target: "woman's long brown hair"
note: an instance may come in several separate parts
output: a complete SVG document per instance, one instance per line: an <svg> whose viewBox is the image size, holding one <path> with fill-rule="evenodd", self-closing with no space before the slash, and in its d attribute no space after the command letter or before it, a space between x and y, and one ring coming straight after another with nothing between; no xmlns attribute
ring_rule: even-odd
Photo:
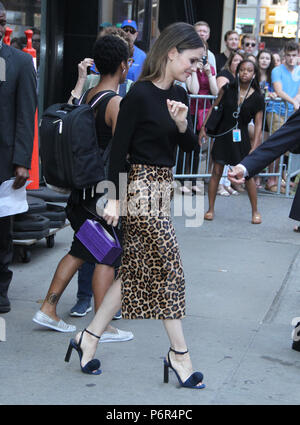
<svg viewBox="0 0 300 425"><path fill-rule="evenodd" d="M168 58L168 54L175 46L179 53L188 49L197 49L203 47L203 42L192 25L182 22L177 22L165 28L161 33L159 37L153 45L144 62L143 69L138 80L141 81L153 81L159 79L165 75L165 72Z"/></svg>

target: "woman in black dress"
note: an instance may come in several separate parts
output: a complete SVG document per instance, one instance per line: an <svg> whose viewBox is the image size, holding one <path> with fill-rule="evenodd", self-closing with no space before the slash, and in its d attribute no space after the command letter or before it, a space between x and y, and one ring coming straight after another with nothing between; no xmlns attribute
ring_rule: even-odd
<svg viewBox="0 0 300 425"><path fill-rule="evenodd" d="M140 77L122 101L112 146L109 179L115 184L116 194L108 194L109 200L104 212L104 217L109 224L117 225L120 213L119 202L122 197L122 190L119 180L119 174L125 172L126 159L129 155L130 169L128 176L127 207L123 217L124 249L118 278L109 289L95 317L86 330L78 334L75 339L71 340L65 361L69 360L73 348L78 352L83 373L100 374L100 361L93 359L97 346L97 341L116 311L122 306L122 316L129 319L149 319L162 320L172 347L164 360L164 381L168 383L168 372L170 368L174 370L181 386L198 389L204 388L202 373L193 371L182 328L182 319L185 314L185 280L178 246L170 215L170 199L173 188L172 169L175 165L177 145L188 153L197 147L198 138L193 132L188 117L188 98L185 90L178 85L174 84L175 80L183 82L196 70L198 62L204 51L202 42L192 25L184 23L176 23L164 29L148 54Z"/></svg>
<svg viewBox="0 0 300 425"><path fill-rule="evenodd" d="M254 63L247 59L239 63L237 70L237 79L233 84L224 86L221 90L219 95L213 106L217 106L222 101L224 113L222 121L218 130L218 134L226 133L222 136L216 137L212 151L212 157L214 164L208 190L209 208L204 217L205 219L210 221L214 219L214 209L216 196L218 185L223 173L224 166L237 164L261 143L262 131L262 121L264 106L264 98L261 93L257 77L257 69ZM257 208L257 199L256 186L253 178L246 181L246 186L252 209L252 224L260 224L262 220ZM248 129L248 124L253 119L255 124L254 137L254 141L251 147ZM200 140L206 136L205 122L200 133Z"/></svg>

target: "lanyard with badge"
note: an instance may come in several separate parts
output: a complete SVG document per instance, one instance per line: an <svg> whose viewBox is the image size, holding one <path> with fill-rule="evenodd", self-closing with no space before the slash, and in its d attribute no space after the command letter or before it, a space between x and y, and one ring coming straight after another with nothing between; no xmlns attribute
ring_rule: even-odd
<svg viewBox="0 0 300 425"><path fill-rule="evenodd" d="M237 111L233 112L233 117L237 120L235 128L232 131L232 138L233 142L237 142L238 143L242 141L241 136L241 131L238 127L238 121L241 109L249 93L252 83L253 77L248 87L245 97L244 97L242 102L237 106ZM237 98L239 102L240 96L240 83L238 79L238 96Z"/></svg>

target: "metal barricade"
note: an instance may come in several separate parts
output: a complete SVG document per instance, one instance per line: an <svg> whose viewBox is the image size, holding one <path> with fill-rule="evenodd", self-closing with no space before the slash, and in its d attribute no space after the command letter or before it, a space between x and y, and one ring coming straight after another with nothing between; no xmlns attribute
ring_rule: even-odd
<svg viewBox="0 0 300 425"><path fill-rule="evenodd" d="M200 178L207 178L211 177L211 172L210 168L211 162L211 149L213 141L210 137L207 142L200 147L199 146L199 151L194 151L190 153L184 153L178 146L176 158L176 164L174 168L174 179L184 179L188 180ZM199 105L199 101L203 99L203 121L205 120L207 111L210 107L212 102L216 99L216 96L208 95L209 96L201 95L189 95L189 100L191 105L192 100L195 100L195 107L193 119L193 129L196 134L197 128Z"/></svg>
<svg viewBox="0 0 300 425"><path fill-rule="evenodd" d="M185 153L179 148L177 149L176 162L174 169L174 178L187 181L204 178L210 178L212 169L213 162L211 156L211 150L214 140L210 137L199 149L189 153ZM271 134L282 126L288 117L288 104L280 98L273 99L265 98L265 109L263 117L262 142L266 140ZM290 153L288 157L288 164L285 164L283 155L258 175L263 178L274 177L278 177L277 194L281 194L281 182L284 170L287 177L286 190L285 195L289 196L290 179L300 172L300 155L295 155ZM195 133L199 130L198 121L199 102L200 103L202 115L202 121L205 120L207 113L216 97L211 95L189 95L190 104L194 100L193 129Z"/></svg>

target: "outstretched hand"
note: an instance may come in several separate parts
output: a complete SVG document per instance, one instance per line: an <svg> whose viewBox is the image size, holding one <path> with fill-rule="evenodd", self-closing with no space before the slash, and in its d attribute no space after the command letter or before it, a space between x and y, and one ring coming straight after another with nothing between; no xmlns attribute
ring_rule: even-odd
<svg viewBox="0 0 300 425"><path fill-rule="evenodd" d="M228 178L232 183L237 184L243 184L245 181L244 174L244 170L241 166L237 165L237 166L230 167L232 168L228 171Z"/></svg>

